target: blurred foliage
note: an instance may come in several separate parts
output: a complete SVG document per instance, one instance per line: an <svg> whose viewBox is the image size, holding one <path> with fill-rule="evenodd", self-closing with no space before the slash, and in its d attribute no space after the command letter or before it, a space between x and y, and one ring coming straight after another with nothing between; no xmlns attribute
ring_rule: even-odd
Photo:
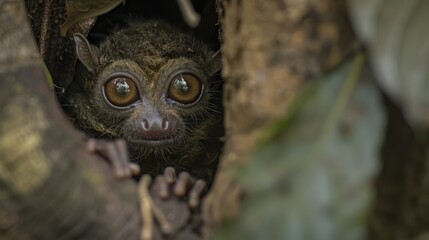
<svg viewBox="0 0 429 240"><path fill-rule="evenodd" d="M353 23L358 34L370 51L371 58L378 80L386 92L402 107L408 118L415 125L429 127L429 70L428 66L429 58L429 28L427 25L429 22L429 2L425 0L348 0L350 13Z"/></svg>
<svg viewBox="0 0 429 240"><path fill-rule="evenodd" d="M96 17L100 15L108 12L124 1L122 0L90 0L92 1L84 0L66 0L66 5L67 17L65 21L61 27L61 35L64 37L70 27L74 24L78 22L89 18Z"/></svg>
<svg viewBox="0 0 429 240"><path fill-rule="evenodd" d="M225 225L219 239L286 239L301 240L363 239L373 191L372 181L378 170L378 151L384 130L384 116L379 94L366 69L362 54L345 63L326 76L309 84L297 99L286 117L267 129L267 135L245 169L237 169L238 179L244 188L245 192L242 212L237 221Z"/></svg>

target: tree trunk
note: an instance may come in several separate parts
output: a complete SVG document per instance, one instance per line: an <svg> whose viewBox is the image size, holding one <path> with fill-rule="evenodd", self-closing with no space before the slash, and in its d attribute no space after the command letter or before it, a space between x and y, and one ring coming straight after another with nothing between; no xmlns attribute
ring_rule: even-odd
<svg viewBox="0 0 429 240"><path fill-rule="evenodd" d="M206 234L210 235L221 222L235 217L240 209L240 200L243 193L240 186L233 179L235 169L239 169L248 162L248 157L260 135L263 127L281 117L288 110L288 106L302 85L308 80L321 75L341 62L355 47L357 42L348 21L345 2L333 0L286 1L236 0L218 2L222 15L223 45L222 49L224 64L223 75L225 79L225 96L224 101L225 107L226 141L225 148L218 174L211 192L205 201L204 212L207 222Z"/></svg>
<svg viewBox="0 0 429 240"><path fill-rule="evenodd" d="M0 195L1 199L0 210L0 238L5 239L138 239L141 222L138 212L136 184L131 181L120 182L112 178L109 168L105 162L91 156L83 150L84 137L76 131L62 113L48 85L47 73L40 57L29 26L23 1L0 0L0 7L0 80L0 157Z"/></svg>

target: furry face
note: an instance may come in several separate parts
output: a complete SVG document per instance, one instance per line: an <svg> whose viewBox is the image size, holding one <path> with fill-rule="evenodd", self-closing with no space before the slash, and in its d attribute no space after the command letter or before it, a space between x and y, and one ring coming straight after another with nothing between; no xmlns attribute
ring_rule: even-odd
<svg viewBox="0 0 429 240"><path fill-rule="evenodd" d="M132 160L139 162L144 172L162 170L166 165L193 172L194 167L211 165L216 160L221 144L219 139L223 134L221 92L220 78L215 76L221 66L219 59L200 42L162 22L151 21L142 23L131 23L129 27L115 33L98 47L92 45L80 34L75 35L76 51L81 64L78 68L75 79L67 91L65 109L77 126L93 137L109 139L122 138L127 141Z"/></svg>

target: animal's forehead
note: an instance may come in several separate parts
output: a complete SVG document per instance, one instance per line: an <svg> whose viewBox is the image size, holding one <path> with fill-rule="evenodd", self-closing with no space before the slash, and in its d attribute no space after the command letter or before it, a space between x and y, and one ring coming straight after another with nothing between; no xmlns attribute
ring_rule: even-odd
<svg viewBox="0 0 429 240"><path fill-rule="evenodd" d="M101 48L108 51L113 49L117 52L113 55L119 55L123 57L129 57L137 55L173 57L179 55L188 55L193 53L196 48L201 48L201 44L191 37L183 33L175 31L176 30L165 25L163 25L146 23L146 24L135 25L129 28L116 32L105 41L101 46Z"/></svg>
<svg viewBox="0 0 429 240"><path fill-rule="evenodd" d="M195 52L187 49L177 49L169 51L163 51L163 49L145 48L136 49L135 51L131 51L128 49L103 49L102 59L100 59L100 64L106 66L114 62L124 60L129 60L136 63L143 71L149 81L152 80L158 79L159 75L166 71L173 71L183 67L202 68L205 64L204 56L200 53Z"/></svg>
<svg viewBox="0 0 429 240"><path fill-rule="evenodd" d="M167 25L160 23L149 22L136 25L133 25L126 29L117 32L110 36L100 47L101 56L100 61L101 68L111 66L113 62L123 61L135 63L142 72L142 76L143 81L147 81L154 82L158 80L166 79L167 75L174 71L185 68L191 68L204 75L206 60L207 48L200 42L189 36L175 30ZM113 71L113 68L108 71Z"/></svg>
<svg viewBox="0 0 429 240"><path fill-rule="evenodd" d="M155 67L169 59L182 57L191 58L205 58L207 50L204 44L189 35L185 34L170 26L161 22L156 22L150 21L145 23L133 24L128 28L119 31L113 34L104 42L100 46L102 54L111 60L130 59L136 62L144 61L149 66Z"/></svg>
<svg viewBox="0 0 429 240"><path fill-rule="evenodd" d="M149 78L149 79L153 79L158 75L161 68L165 65L166 65L169 59L163 57L157 56L142 56L135 59L135 61L141 68Z"/></svg>

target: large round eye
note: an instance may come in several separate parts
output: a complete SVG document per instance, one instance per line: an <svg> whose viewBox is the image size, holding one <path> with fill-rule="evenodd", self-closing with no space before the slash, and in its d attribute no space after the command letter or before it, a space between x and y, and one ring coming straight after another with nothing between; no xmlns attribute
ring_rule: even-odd
<svg viewBox="0 0 429 240"><path fill-rule="evenodd" d="M131 79L122 75L121 77L116 77L109 80L105 83L104 88L104 92L105 96L109 103L115 106L120 107L124 107L129 105L137 101L139 97L138 91L135 82Z"/></svg>
<svg viewBox="0 0 429 240"><path fill-rule="evenodd" d="M183 104L188 104L193 103L198 100L202 92L202 84L199 78L192 74L186 73L182 73L175 76L171 82L168 91L168 97L173 100Z"/></svg>

